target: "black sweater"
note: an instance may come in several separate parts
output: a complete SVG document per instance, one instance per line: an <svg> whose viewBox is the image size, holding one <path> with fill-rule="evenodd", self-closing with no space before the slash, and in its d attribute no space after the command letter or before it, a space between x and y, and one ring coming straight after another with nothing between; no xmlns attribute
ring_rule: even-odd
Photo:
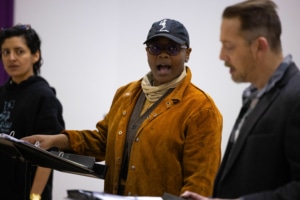
<svg viewBox="0 0 300 200"><path fill-rule="evenodd" d="M38 76L34 76L18 84L15 83L10 80L2 86L0 88L0 133L5 133L9 134L13 130L15 133L15 137L19 139L23 137L35 134L56 134L64 129L64 122L62 114L62 105L56 97L56 94L54 88L50 87L46 80ZM11 158L0 151L0 193L1 199L20 200L29 199L29 194L35 173L37 167ZM42 196L42 200L48 200L52 199L52 174Z"/></svg>

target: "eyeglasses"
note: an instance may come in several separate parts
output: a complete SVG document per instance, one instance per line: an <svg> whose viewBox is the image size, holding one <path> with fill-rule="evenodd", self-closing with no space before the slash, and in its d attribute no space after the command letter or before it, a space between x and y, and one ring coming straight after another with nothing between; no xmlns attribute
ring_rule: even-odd
<svg viewBox="0 0 300 200"><path fill-rule="evenodd" d="M172 56L176 56L181 50L181 49L185 49L188 48L188 47L184 45L180 45L175 43L172 43L165 46L163 46L159 44L149 44L147 47L148 52L153 55L158 55L164 50L166 51L168 55Z"/></svg>

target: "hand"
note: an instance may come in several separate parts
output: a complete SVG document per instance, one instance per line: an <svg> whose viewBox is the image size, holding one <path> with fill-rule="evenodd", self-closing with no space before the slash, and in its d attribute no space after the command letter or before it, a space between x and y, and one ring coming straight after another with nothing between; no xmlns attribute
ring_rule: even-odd
<svg viewBox="0 0 300 200"><path fill-rule="evenodd" d="M211 198L205 197L193 192L187 191L185 191L181 196L182 198L192 200L230 200L228 199L223 199L215 198ZM237 199L231 199L234 200L240 200L239 198Z"/></svg>
<svg viewBox="0 0 300 200"><path fill-rule="evenodd" d="M185 191L181 196L182 198L192 200L209 200L210 198L202 196L196 193L188 191Z"/></svg>
<svg viewBox="0 0 300 200"><path fill-rule="evenodd" d="M54 135L36 135L28 136L20 139L33 144L38 144L39 147L43 149L49 149L52 147L56 147L62 150L70 150L70 144L68 136L64 134L58 134Z"/></svg>

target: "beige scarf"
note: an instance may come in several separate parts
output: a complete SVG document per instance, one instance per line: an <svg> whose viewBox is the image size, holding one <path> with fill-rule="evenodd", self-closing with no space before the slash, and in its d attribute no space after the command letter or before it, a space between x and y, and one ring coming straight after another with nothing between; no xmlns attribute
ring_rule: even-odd
<svg viewBox="0 0 300 200"><path fill-rule="evenodd" d="M180 76L169 82L162 84L158 86L152 86L151 83L153 80L151 72L147 73L143 78L141 84L141 86L145 95L147 100L152 104L158 100L167 90L171 88L175 88L181 80L183 80L186 75L186 67L184 67L184 69Z"/></svg>

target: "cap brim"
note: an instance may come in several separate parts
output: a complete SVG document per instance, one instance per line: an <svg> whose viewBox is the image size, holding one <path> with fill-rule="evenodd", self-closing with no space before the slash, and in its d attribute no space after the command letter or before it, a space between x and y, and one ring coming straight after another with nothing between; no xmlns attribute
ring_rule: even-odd
<svg viewBox="0 0 300 200"><path fill-rule="evenodd" d="M161 33L157 34L147 39L143 44L145 44L151 40L157 37L165 37L170 39L179 44L183 44L186 43L186 42L175 36L171 35L167 33Z"/></svg>

